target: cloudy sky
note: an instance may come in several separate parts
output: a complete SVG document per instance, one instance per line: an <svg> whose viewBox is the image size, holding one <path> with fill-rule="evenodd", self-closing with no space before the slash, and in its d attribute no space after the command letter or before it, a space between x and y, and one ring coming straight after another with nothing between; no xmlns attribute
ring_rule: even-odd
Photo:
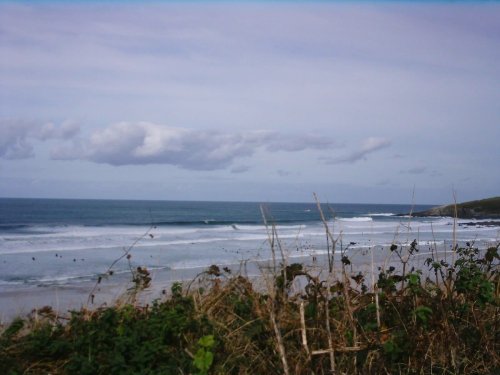
<svg viewBox="0 0 500 375"><path fill-rule="evenodd" d="M500 2L251 2L74 2L4 2L0 3L0 197L39 197L266 201L312 201L312 191L328 202L409 203L414 190L416 203L449 203L455 191L460 201L500 195Z"/></svg>

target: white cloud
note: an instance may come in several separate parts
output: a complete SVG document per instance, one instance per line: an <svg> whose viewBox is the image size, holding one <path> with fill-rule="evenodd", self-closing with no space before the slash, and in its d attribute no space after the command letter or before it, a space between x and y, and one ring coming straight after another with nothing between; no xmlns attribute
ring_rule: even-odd
<svg viewBox="0 0 500 375"><path fill-rule="evenodd" d="M3 176L70 176L83 179L162 179L165 186L181 178L204 191L207 200L221 196L198 182L209 173L189 173L189 169L227 168L227 173L213 174L222 192L226 185L222 178L249 180L266 198L276 169L299 171L310 184L338 179L331 166L316 162L321 153L327 163L342 167L342 181L372 189L373 181L395 181L394 175L420 165L414 161L426 160L427 172L406 177L432 176L434 164L447 173L439 179L445 184L469 174L489 192L500 186L498 153L493 153L499 140L500 63L500 7L496 4L451 4L408 6L403 4L351 5L322 2L296 2L287 5L246 2L228 8L227 4L199 4L195 7L170 1L157 4L122 6L98 4L64 5L11 4L0 4L0 118L82 118L89 122L88 132L102 124L101 133L70 141L63 149L49 126L35 137L30 129L0 130L0 159L42 156L34 163L4 163ZM182 124L188 131L132 128L119 130L107 126L122 120L137 121L144 119L157 123ZM364 148L360 140L371 135L387 135L393 143L389 150ZM53 158L87 160L91 163L55 163L44 159L41 150L54 146ZM113 168L108 166L127 164L168 163L179 166L163 174L163 164L139 168ZM243 176L229 173L257 163L260 168L253 168ZM384 155L384 163L364 163L359 161ZM342 152L330 139L349 142ZM295 172L291 175L296 183L304 183ZM247 132L255 128L270 130L264 133ZM73 194L85 194L83 185Z"/></svg>
<svg viewBox="0 0 500 375"><path fill-rule="evenodd" d="M0 158L11 159L22 159L29 158L34 156L33 145L33 140L45 141L52 139L69 139L73 137L79 132L79 128L78 124L71 122L65 122L58 126L51 123L44 124L39 122L10 119L0 119Z"/></svg>
<svg viewBox="0 0 500 375"><path fill-rule="evenodd" d="M35 133L35 137L41 140L56 139L62 139L66 140L75 137L79 133L80 129L79 125L77 123L69 121L64 121L61 125L57 126L52 123L46 123Z"/></svg>
<svg viewBox="0 0 500 375"><path fill-rule="evenodd" d="M369 137L364 140L358 150L356 150L347 155L334 158L321 158L327 164L352 163L354 163L360 160L364 159L366 160L367 155L376 151L390 146L391 144L390 140L382 137Z"/></svg>
<svg viewBox="0 0 500 375"><path fill-rule="evenodd" d="M216 131L200 131L191 129L168 126L147 122L139 122L135 123L123 122L111 125L104 129L95 132L86 140L76 142L70 147L60 147L52 151L52 159L81 159L118 166L123 165L168 164L186 169L197 170L208 170L223 169L232 164L235 159L252 156L259 147L271 152L282 151L294 152L309 149L323 149L334 146L334 142L325 137L319 138L306 135L283 135L277 132L257 131L230 134ZM233 173L242 172L241 168L235 167Z"/></svg>

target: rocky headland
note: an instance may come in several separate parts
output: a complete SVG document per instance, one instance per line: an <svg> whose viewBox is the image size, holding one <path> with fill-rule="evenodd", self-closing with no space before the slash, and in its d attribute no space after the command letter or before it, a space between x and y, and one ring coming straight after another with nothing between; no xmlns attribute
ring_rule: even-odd
<svg viewBox="0 0 500 375"><path fill-rule="evenodd" d="M435 207L428 210L412 213L412 216L418 217L437 216L442 216L457 217L463 219L500 219L500 196L486 199L466 202L457 204L455 208L454 204Z"/></svg>

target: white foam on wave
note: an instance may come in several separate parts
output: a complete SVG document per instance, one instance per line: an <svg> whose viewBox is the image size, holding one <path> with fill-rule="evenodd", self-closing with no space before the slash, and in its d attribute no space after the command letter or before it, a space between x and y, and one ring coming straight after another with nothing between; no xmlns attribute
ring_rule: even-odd
<svg viewBox="0 0 500 375"><path fill-rule="evenodd" d="M148 226L64 226L50 227L38 226L35 231L30 231L23 233L11 233L3 237L7 240L24 239L53 238L65 238L72 239L80 237L90 238L95 237L111 237L116 236L139 237L144 236L146 232L173 235L187 235L196 233L205 230L216 230L220 231L233 229L229 226L197 227L186 228L178 226L163 226L151 228Z"/></svg>
<svg viewBox="0 0 500 375"><path fill-rule="evenodd" d="M21 285L26 284L26 282L27 280L23 278L19 278L5 279L7 280L3 279L0 278L0 286L4 286Z"/></svg>
<svg viewBox="0 0 500 375"><path fill-rule="evenodd" d="M365 216L375 217L379 216L380 217L390 217L396 215L393 213L370 213Z"/></svg>
<svg viewBox="0 0 500 375"><path fill-rule="evenodd" d="M128 247L135 240L132 238L116 238L105 243L101 242L91 241L88 243L77 242L79 243L65 241L61 242L52 242L48 243L41 241L37 243L29 241L19 241L15 246L7 248L0 247L0 255L12 254L50 252L67 252L76 251L99 250L119 249ZM148 236L136 243L134 247L138 249L143 248L166 247L190 245L205 244L220 242L243 241L264 241L268 239L267 234L262 230L260 234L252 233L247 234L233 230L235 235L228 236L204 237L193 237L174 239L164 239L160 236L150 239ZM302 232L294 234L283 234L279 235L280 239L298 238L303 236Z"/></svg>
<svg viewBox="0 0 500 375"><path fill-rule="evenodd" d="M82 275L66 275L50 277L45 277L35 280L30 280L33 281L43 283L51 283L64 284L68 283L73 280L89 280L93 279L97 275L93 274L86 274Z"/></svg>
<svg viewBox="0 0 500 375"><path fill-rule="evenodd" d="M243 230L250 231L264 231L265 229L265 225L261 224L253 224L255 225L247 224L239 224L235 223L230 226L224 227L229 230L233 230L235 229L245 231ZM276 227L277 230L301 230L307 227L305 224L290 225L286 224L277 224Z"/></svg>
<svg viewBox="0 0 500 375"><path fill-rule="evenodd" d="M39 245L38 248L29 243L24 247L19 247L8 249L0 249L0 254L4 255L11 254L29 253L50 252L63 252L78 251L95 250L118 249L126 248L131 245L132 241L124 242L123 241L119 243L105 244L92 243L84 246L80 245L61 243L43 247ZM224 237L215 237L213 238L199 238L183 239L167 241L160 241L148 240L140 241L134 245L135 248L164 247L179 245L194 245L202 243L207 243L232 240L232 238Z"/></svg>
<svg viewBox="0 0 500 375"><path fill-rule="evenodd" d="M421 240L423 241L418 241L418 246L432 246L436 245L437 246L441 246L445 244L444 240ZM406 243L403 245L408 246L412 243Z"/></svg>
<svg viewBox="0 0 500 375"><path fill-rule="evenodd" d="M287 225L279 224L278 226L277 224L277 229L292 230L297 230L306 228L307 226L303 224L299 225Z"/></svg>
<svg viewBox="0 0 500 375"><path fill-rule="evenodd" d="M95 227L75 226L73 227L65 227L49 228L52 230L45 230L45 228L41 227L40 233L35 232L17 233L12 233L5 237L6 239L11 240L23 239L27 240L34 239L45 239L56 238L65 239L63 238L72 239L82 237L88 238L108 236L109 237L115 235L141 236L145 233L146 229L129 228L121 227Z"/></svg>
<svg viewBox="0 0 500 375"><path fill-rule="evenodd" d="M370 222L374 220L370 217L368 217L364 216L366 217L361 217L343 218L337 218L336 220L344 222Z"/></svg>
<svg viewBox="0 0 500 375"><path fill-rule="evenodd" d="M203 238L179 240L165 241L156 241L140 243L136 244L138 248L143 247L156 247L167 246L182 245L191 244L193 245L201 243L209 243L213 242L226 241L230 239L226 237L214 237L212 238Z"/></svg>
<svg viewBox="0 0 500 375"><path fill-rule="evenodd" d="M252 231L261 230L265 230L265 226L263 225L259 225L243 224L239 224L235 223L237 224L232 224L236 226L237 230L246 231ZM234 230L234 228L233 226L229 226L230 230Z"/></svg>

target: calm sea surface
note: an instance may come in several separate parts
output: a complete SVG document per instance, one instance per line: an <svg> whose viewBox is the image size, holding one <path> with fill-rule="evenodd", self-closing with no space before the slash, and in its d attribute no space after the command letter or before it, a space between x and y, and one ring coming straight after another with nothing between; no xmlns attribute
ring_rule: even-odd
<svg viewBox="0 0 500 375"><path fill-rule="evenodd" d="M243 261L264 260L271 257L260 203L225 202L136 201L102 200L14 199L0 199L0 288L18 284L34 286L75 283L94 279L101 273L130 246L137 241L131 253L133 266L145 266L151 269L183 269L213 265L236 264ZM450 218L413 218L393 216L409 212L411 207L407 205L363 204L332 204L322 207L336 236L342 233L339 244L359 249L408 242L417 239L421 247L436 245L445 248L451 246L454 221ZM289 257L323 254L326 250L325 231L315 203L268 203L263 206L269 221L276 224L279 237ZM498 227L487 227L478 222L474 225L463 225L471 220L459 220L457 238L462 242L473 241L481 247L498 240ZM128 271L128 263L124 260L115 266L116 273ZM419 211L430 207L417 205L412 209Z"/></svg>

